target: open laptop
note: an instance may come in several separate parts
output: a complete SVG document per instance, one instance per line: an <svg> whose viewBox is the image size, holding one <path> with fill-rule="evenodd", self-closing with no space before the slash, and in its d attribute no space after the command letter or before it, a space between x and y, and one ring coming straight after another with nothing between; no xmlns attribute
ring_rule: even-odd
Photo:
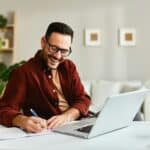
<svg viewBox="0 0 150 150"><path fill-rule="evenodd" d="M131 92L121 94L108 97L105 103L103 108L97 117L83 119L77 122L70 123L63 126L57 128L52 130L57 132L67 134L81 137L86 138L90 138L107 133L126 127L130 125L137 112L138 112L145 98L149 91L148 89L142 89L144 90L139 90Z"/></svg>

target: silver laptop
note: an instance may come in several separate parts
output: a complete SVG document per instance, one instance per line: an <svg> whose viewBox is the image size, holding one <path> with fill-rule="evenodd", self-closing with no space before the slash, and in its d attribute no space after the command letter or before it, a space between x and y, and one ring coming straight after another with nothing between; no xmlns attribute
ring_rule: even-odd
<svg viewBox="0 0 150 150"><path fill-rule="evenodd" d="M145 90L141 90L125 93L109 97L107 99L105 103L103 108L97 117L83 119L77 122L70 123L55 129L52 129L55 131L61 133L77 136L85 138L90 138L107 133L126 127L130 125L136 114L139 110L145 98L149 91L148 89L143 89Z"/></svg>

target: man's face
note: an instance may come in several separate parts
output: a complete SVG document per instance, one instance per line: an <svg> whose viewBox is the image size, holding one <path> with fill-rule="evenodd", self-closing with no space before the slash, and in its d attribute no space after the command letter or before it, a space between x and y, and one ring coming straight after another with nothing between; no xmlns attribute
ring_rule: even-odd
<svg viewBox="0 0 150 150"><path fill-rule="evenodd" d="M69 50L71 45L71 37L68 35L61 34L56 32L53 32L47 41L45 40L47 39L43 38L42 39L41 43L42 41L43 55L44 59L47 64L48 67L52 69L57 69L57 68L62 61L63 61L65 57L65 52L66 54Z"/></svg>

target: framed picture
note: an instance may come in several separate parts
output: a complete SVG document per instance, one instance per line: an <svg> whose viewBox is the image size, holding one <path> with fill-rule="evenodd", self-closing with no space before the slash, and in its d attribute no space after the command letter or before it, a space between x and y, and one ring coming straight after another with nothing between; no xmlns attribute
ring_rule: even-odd
<svg viewBox="0 0 150 150"><path fill-rule="evenodd" d="M101 31L98 29L85 29L85 45L88 46L100 46L101 44Z"/></svg>
<svg viewBox="0 0 150 150"><path fill-rule="evenodd" d="M121 28L119 32L119 42L120 46L136 46L136 29L132 28Z"/></svg>

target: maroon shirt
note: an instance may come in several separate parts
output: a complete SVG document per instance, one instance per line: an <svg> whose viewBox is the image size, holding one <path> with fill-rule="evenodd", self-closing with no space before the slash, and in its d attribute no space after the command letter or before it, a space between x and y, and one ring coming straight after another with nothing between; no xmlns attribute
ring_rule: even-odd
<svg viewBox="0 0 150 150"><path fill-rule="evenodd" d="M42 59L40 57L40 50L33 59L32 57L28 62L14 70L12 72L4 94L0 102L0 124L8 126L12 126L12 121L15 116L20 113L20 109L22 108L25 115L31 115L30 110L31 108L35 110L40 117L47 119L54 115L61 114L61 111L58 106L58 98L55 86L52 81L51 75L51 71L46 69L47 68L44 64ZM77 108L80 112L82 116L87 116L88 110L90 103L90 97L85 93L84 88L81 82L77 71L75 66L72 61L67 59L59 65L58 70L61 85L63 93L70 106L70 107Z"/></svg>

